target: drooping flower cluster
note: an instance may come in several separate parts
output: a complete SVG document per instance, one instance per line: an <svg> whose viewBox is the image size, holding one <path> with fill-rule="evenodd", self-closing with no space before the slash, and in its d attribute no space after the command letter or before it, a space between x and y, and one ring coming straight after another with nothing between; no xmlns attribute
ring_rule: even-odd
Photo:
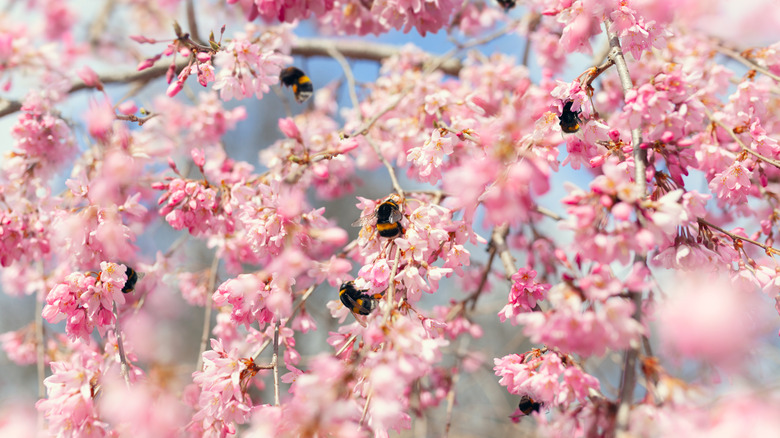
<svg viewBox="0 0 780 438"><path fill-rule="evenodd" d="M494 370L496 375L500 377L499 383L507 388L510 393L520 395L526 395L550 408L560 406L565 409L574 402L586 403L592 392L598 393L599 389L598 379L586 373L580 368L574 365L567 356L552 352L545 352L535 349L520 355L513 354L500 358L496 358Z"/></svg>
<svg viewBox="0 0 780 438"><path fill-rule="evenodd" d="M122 290L127 280L126 266L110 262L100 262L101 271L97 274L72 273L66 277L64 282L58 284L46 295L46 305L43 310L43 316L49 323L55 323L66 320L66 332L71 339L81 338L88 339L96 327L101 336L105 336L107 330L113 327L116 319L114 312L114 304L123 305L125 300Z"/></svg>
<svg viewBox="0 0 780 438"><path fill-rule="evenodd" d="M199 410L192 418L193 422L189 427L190 431L208 436L224 436L236 434L236 424L244 424L249 420L253 405L252 400L247 392L249 380L257 373L258 369L252 360L239 358L237 349L225 350L219 340L211 340L211 349L203 353L204 370L193 373L193 381L199 388L198 403Z"/></svg>
<svg viewBox="0 0 780 438"><path fill-rule="evenodd" d="M105 371L105 364L103 358L98 352L82 349L73 354L68 360L51 363L52 375L43 380L47 391L47 398L39 400L35 407L47 418L49 432L56 436L71 437L85 436L96 437L110 436L110 426L99 417L95 398L99 390L100 378Z"/></svg>
<svg viewBox="0 0 780 438"><path fill-rule="evenodd" d="M537 272L526 268L522 268L511 276L513 282L509 296L509 302L499 313L499 317L503 323L508 319L512 320L519 314L531 311L537 306L537 302L545 299L547 292L552 285L536 282L535 279Z"/></svg>

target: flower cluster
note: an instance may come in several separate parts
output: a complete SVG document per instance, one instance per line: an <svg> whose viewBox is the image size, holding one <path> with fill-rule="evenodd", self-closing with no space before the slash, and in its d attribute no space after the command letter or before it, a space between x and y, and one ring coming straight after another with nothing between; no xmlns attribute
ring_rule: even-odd
<svg viewBox="0 0 780 438"><path fill-rule="evenodd" d="M547 292L552 285L536 282L535 279L537 272L526 268L522 268L511 276L513 282L509 296L509 302L499 313L499 317L503 323L508 319L512 320L519 314L531 311L537 306L537 302L545 299Z"/></svg>
<svg viewBox="0 0 780 438"><path fill-rule="evenodd" d="M598 393L599 387L599 380L586 373L580 368L574 365L569 357L555 352L545 352L535 349L520 355L514 354L495 359L494 373L500 377L499 383L507 388L510 393L520 395L527 395L536 401L550 407L561 406L565 409L572 403L576 402L585 403L592 392Z"/></svg>
<svg viewBox="0 0 780 438"><path fill-rule="evenodd" d="M52 375L43 380L47 391L47 398L39 400L35 407L47 418L49 432L57 436L70 437L82 436L101 437L110 436L110 426L99 417L95 399L99 389L100 378L105 371L105 364L102 356L96 352L83 349L70 356L69 360L51 363Z"/></svg>
<svg viewBox="0 0 780 438"><path fill-rule="evenodd" d="M107 329L112 328L116 318L113 309L115 303L119 305L124 304L125 300L122 290L127 280L126 266L109 262L100 262L101 271L97 274L72 273L66 277L64 282L58 284L46 295L46 305L43 310L43 318L53 324L66 319L66 331L71 339L81 338L86 340L91 336L93 329L97 328L101 336L105 336Z"/></svg>
<svg viewBox="0 0 780 438"><path fill-rule="evenodd" d="M195 414L188 429L194 433L217 436L232 435L236 433L236 424L243 424L248 421L254 404L247 392L249 380L257 373L258 369L251 359L239 359L237 349L225 350L219 340L212 339L211 344L212 349L203 353L203 371L193 372L193 382L198 386L199 392L197 405L200 409Z"/></svg>

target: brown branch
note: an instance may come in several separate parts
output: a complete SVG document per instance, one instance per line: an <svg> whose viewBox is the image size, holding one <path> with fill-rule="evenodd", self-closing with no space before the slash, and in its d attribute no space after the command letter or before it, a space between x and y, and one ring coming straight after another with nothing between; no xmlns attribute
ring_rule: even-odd
<svg viewBox="0 0 780 438"><path fill-rule="evenodd" d="M198 27L193 0L186 0L186 13L187 21L189 29L189 33L192 39L201 45L203 40L199 37L199 32Z"/></svg>
<svg viewBox="0 0 780 438"><path fill-rule="evenodd" d="M296 40L296 44L292 49L291 54L308 57L319 56L328 57L332 56L330 51L334 49L347 58L374 61L378 62L401 53L401 48L397 46L378 43L367 43L356 40L343 40L316 38L302 38ZM140 72L136 70L99 75L99 79L104 85L139 82L147 82L165 75L170 65L170 60L161 60L153 66ZM434 58L433 67L451 75L457 75L462 67L461 61L453 57L429 55ZM19 101L0 99L0 118L20 110L22 105ZM67 92L71 93L89 88L83 81L75 80ZM175 72L179 72L190 63L190 58L183 58L176 61ZM192 41L192 43L204 49L211 49ZM399 102L405 93L401 93L395 105ZM363 129L357 132L362 133Z"/></svg>
<svg viewBox="0 0 780 438"><path fill-rule="evenodd" d="M492 243L495 247L503 264L505 273L505 278L510 281L512 277L518 270L514 263L514 260L510 252L506 243L505 238L509 230L508 224L504 224L494 229L492 233Z"/></svg>
<svg viewBox="0 0 780 438"><path fill-rule="evenodd" d="M317 56L330 57L329 50L334 48L340 52L344 57L363 60L377 61L378 62L401 53L401 49L399 46L377 43L367 44L363 41L353 40L341 40L318 38L301 38L296 40L296 43L291 52L294 55L309 57ZM453 57L442 61L438 69L447 74L457 76L462 66L461 62Z"/></svg>
<svg viewBox="0 0 780 438"><path fill-rule="evenodd" d="M170 62L159 62L152 67L141 71L133 71L109 74L99 76L100 81L104 84L132 83L137 82L147 82L165 75L170 65ZM22 108L22 103L18 101L12 101L0 99L0 118L18 111ZM92 88L80 80L73 82L67 93L73 93L88 88ZM176 72L180 71L190 62L187 57L176 62Z"/></svg>

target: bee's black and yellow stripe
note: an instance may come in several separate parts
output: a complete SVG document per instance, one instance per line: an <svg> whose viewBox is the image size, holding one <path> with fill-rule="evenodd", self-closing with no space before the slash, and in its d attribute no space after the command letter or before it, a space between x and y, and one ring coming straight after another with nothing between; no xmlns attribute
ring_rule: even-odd
<svg viewBox="0 0 780 438"><path fill-rule="evenodd" d="M573 133L577 132L580 128L581 124L581 120L579 117L580 111L575 112L571 110L573 103L572 101L567 101L564 106L561 114L559 117L559 124L563 132L568 133Z"/></svg>
<svg viewBox="0 0 780 438"><path fill-rule="evenodd" d="M295 67L289 67L282 70L280 74L280 82L284 85L292 88L296 101L302 103L312 96L313 92L313 86L309 77L301 70Z"/></svg>
<svg viewBox="0 0 780 438"><path fill-rule="evenodd" d="M128 293L133 291L135 287L137 280L138 280L138 276L135 270L129 267L126 267L126 271L127 279L122 289L122 293Z"/></svg>
<svg viewBox="0 0 780 438"><path fill-rule="evenodd" d="M388 200L381 204L377 209L377 222L376 226L379 235L383 237L389 238L396 237L404 232L399 220L395 220L393 216L401 217L399 206L397 203L391 200Z"/></svg>
<svg viewBox="0 0 780 438"><path fill-rule="evenodd" d="M542 404L535 401L534 399L527 395L524 395L521 399L518 407L521 412L526 415L530 415L533 412L537 412L541 409Z"/></svg>
<svg viewBox="0 0 780 438"><path fill-rule="evenodd" d="M376 307L376 300L382 296L381 294L367 295L365 290L359 290L354 286L354 282L350 281L341 285L339 292L339 297L342 304L355 314L366 315L370 314L372 310Z"/></svg>

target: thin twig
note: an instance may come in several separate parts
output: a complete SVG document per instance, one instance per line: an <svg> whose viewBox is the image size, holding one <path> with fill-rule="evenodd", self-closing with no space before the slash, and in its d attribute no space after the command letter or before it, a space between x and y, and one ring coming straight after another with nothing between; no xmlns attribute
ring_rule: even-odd
<svg viewBox="0 0 780 438"><path fill-rule="evenodd" d="M358 112L361 120L364 120L359 106L358 98L356 92L356 82L352 71L346 58L333 46L329 46L327 49L328 53L339 63L343 70L347 80L348 90L354 110Z"/></svg>
<svg viewBox="0 0 780 438"><path fill-rule="evenodd" d="M554 220L558 221L562 221L564 218L548 209L544 207L540 206L536 206L535 211Z"/></svg>
<svg viewBox="0 0 780 438"><path fill-rule="evenodd" d="M202 356L206 349L207 343L209 338L212 307L212 297L207 295L204 313L204 321L203 326L196 370L201 371L203 364ZM213 291L216 284L216 280L219 261L219 257L215 254L209 274L209 278L207 286L207 293Z"/></svg>
<svg viewBox="0 0 780 438"><path fill-rule="evenodd" d="M274 348L272 360L273 367L274 389L274 394L275 406L280 406L279 375L278 357L279 343L279 336L280 322L278 317L275 324L274 333Z"/></svg>
<svg viewBox="0 0 780 438"><path fill-rule="evenodd" d="M705 113L712 123L714 123L724 129L735 142L740 146L742 150L758 159L767 163L773 166L780 168L780 161L765 157L749 148L741 141L733 130L720 121L716 119L711 111L705 107L704 108Z"/></svg>
<svg viewBox="0 0 780 438"><path fill-rule="evenodd" d="M117 343L118 352L120 361L120 373L128 387L130 386L129 373L129 367L126 355L123 344L123 340L121 332L119 313L117 305L115 301L113 308L115 316L115 325L114 329L116 337Z"/></svg>
<svg viewBox="0 0 780 438"><path fill-rule="evenodd" d="M368 395L363 409L359 423L360 426L362 427L364 423L367 413L368 408L370 404L373 394L373 389L372 387Z"/></svg>
<svg viewBox="0 0 780 438"><path fill-rule="evenodd" d="M365 139L373 149L381 161L388 171L394 189L398 194L401 198L405 198L405 193L400 184L393 167L388 161L382 154L378 146L370 137L366 136Z"/></svg>
<svg viewBox="0 0 780 438"><path fill-rule="evenodd" d="M780 250L777 249L771 246L766 245L752 239L737 235L722 228L708 221L703 218L698 218L699 224L711 228L715 229L720 232L730 237L734 242L741 241L745 241L755 245L762 248L769 255L773 254L776 255L780 255Z"/></svg>
<svg viewBox="0 0 780 438"><path fill-rule="evenodd" d="M356 340L357 336L357 335L352 334L348 339L342 347L336 352L334 356L338 357L340 355Z"/></svg>
<svg viewBox="0 0 780 438"><path fill-rule="evenodd" d="M296 306L293 310L289 318L287 319L281 324L281 328L284 328L288 322L292 320L298 311L302 308L306 301L316 288L317 284L311 286L306 290L302 296L301 300ZM271 339L266 339L255 354L253 355L253 359L257 360L260 355L271 343Z"/></svg>
<svg viewBox="0 0 780 438"><path fill-rule="evenodd" d="M450 429L452 421L452 414L454 405L455 397L455 387L459 379L460 374L456 371L452 378L451 385L448 392L446 397L447 401L446 416L446 422L444 436L445 438L449 436Z"/></svg>
<svg viewBox="0 0 780 438"><path fill-rule="evenodd" d="M743 56L739 53L729 48L725 47L719 44L716 48L717 51L741 63L751 69L761 73L771 78L776 81L780 82L780 76L774 74L770 71L751 60Z"/></svg>

